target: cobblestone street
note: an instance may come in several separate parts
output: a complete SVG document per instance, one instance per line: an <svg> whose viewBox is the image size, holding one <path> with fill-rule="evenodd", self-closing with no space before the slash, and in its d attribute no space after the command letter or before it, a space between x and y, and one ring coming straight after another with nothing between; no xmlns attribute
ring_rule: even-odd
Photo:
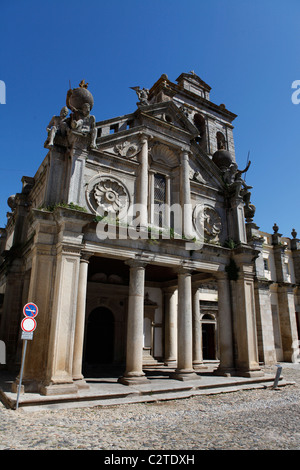
<svg viewBox="0 0 300 470"><path fill-rule="evenodd" d="M51 411L45 410L29 411L6 409L0 402L0 450L174 450L300 450L300 365L284 364L282 374L284 378L294 381L296 385L290 385L274 390L270 388L218 394L164 402L123 405L111 407L98 407L56 410Z"/></svg>

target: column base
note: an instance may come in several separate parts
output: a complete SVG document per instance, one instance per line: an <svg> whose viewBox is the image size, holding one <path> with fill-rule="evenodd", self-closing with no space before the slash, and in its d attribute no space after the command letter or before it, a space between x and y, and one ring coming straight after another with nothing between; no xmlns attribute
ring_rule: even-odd
<svg viewBox="0 0 300 470"><path fill-rule="evenodd" d="M29 393L40 393L41 382L39 382L35 380L30 380L26 379L28 380L23 380L21 386L20 390L20 394ZM18 378L12 383L11 390L13 393L17 393L19 388L19 378Z"/></svg>
<svg viewBox="0 0 300 470"><path fill-rule="evenodd" d="M149 383L149 378L148 380L144 373L143 375L125 375L118 378L118 383L120 383L124 385L137 385Z"/></svg>
<svg viewBox="0 0 300 470"><path fill-rule="evenodd" d="M203 370L208 369L208 366L204 365L204 363L202 362L193 362L193 367L195 371L199 370Z"/></svg>
<svg viewBox="0 0 300 470"><path fill-rule="evenodd" d="M74 386L75 384L79 390L83 389L87 389L91 388L89 386L84 379L85 378L78 378L80 379L73 378L74 382Z"/></svg>
<svg viewBox="0 0 300 470"><path fill-rule="evenodd" d="M179 370L175 370L175 372L170 374L170 378L175 380L186 381L200 379L200 376L196 374L194 370L192 369L185 370L177 369Z"/></svg>
<svg viewBox="0 0 300 470"><path fill-rule="evenodd" d="M259 370L237 370L236 375L239 376L243 377L252 378L260 377L264 376L264 372L262 370L258 369Z"/></svg>
<svg viewBox="0 0 300 470"><path fill-rule="evenodd" d="M213 372L214 375L228 377L232 377L237 376L237 374L236 369L227 367L229 368L219 367L221 368L218 368L214 371Z"/></svg>
<svg viewBox="0 0 300 470"><path fill-rule="evenodd" d="M40 387L40 393L43 395L47 396L58 395L75 394L79 391L78 390L77 386L73 383L64 383L60 384L52 384Z"/></svg>
<svg viewBox="0 0 300 470"><path fill-rule="evenodd" d="M175 359L168 359L170 360L165 360L164 363L164 365L170 367L174 367L174 369L177 365L177 360Z"/></svg>

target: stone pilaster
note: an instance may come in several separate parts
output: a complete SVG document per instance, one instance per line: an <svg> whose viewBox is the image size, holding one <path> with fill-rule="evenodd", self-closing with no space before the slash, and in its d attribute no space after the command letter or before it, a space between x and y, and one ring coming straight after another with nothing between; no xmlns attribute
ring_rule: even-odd
<svg viewBox="0 0 300 470"><path fill-rule="evenodd" d="M141 205L140 218L140 228L147 231L148 223L148 140L147 136L141 135L141 143L142 147L139 156L139 161L140 165L138 178L137 191L137 203Z"/></svg>
<svg viewBox="0 0 300 470"><path fill-rule="evenodd" d="M68 170L69 158L67 158L64 147L60 147L54 146L49 152L48 157L49 165L48 176L45 185L46 185L45 189L44 204L46 207L52 205L68 200L68 182L69 174Z"/></svg>
<svg viewBox="0 0 300 470"><path fill-rule="evenodd" d="M264 375L259 366L255 308L254 281L255 269L253 260L257 253L256 250L241 247L234 251L233 259L236 264L237 270L237 279L231 281L231 289L233 301L234 332L236 349L235 359L235 363L238 375L249 377L254 377Z"/></svg>
<svg viewBox="0 0 300 470"><path fill-rule="evenodd" d="M79 269L80 259L80 248L75 246L65 245L60 244L57 248L57 263L55 277L55 282L50 337L47 371L47 377L44 385L41 389L41 393L47 395L73 393L77 393L77 388L73 381L73 355L75 331Z"/></svg>
<svg viewBox="0 0 300 470"><path fill-rule="evenodd" d="M190 179L189 152L183 149L181 153L180 178L181 206L182 210L182 232L186 238L195 238L195 233L192 224L192 208L190 196Z"/></svg>
<svg viewBox="0 0 300 470"><path fill-rule="evenodd" d="M233 323L232 312L232 302L230 288L230 282L226 273L220 273L217 280L218 284L218 321L219 345L220 363L215 373L218 375L230 376L235 374L234 351Z"/></svg>
<svg viewBox="0 0 300 470"><path fill-rule="evenodd" d="M277 224L274 224L273 229L272 240L274 257L276 272L278 304L280 327L283 355L284 361L291 362L295 362L299 353L299 348L297 327L296 320L294 287L288 280L288 275L286 268L285 259L286 255L285 253L287 246L281 243L282 234L279 233ZM294 269L296 282L298 282L299 269L295 262L298 245L295 230L292 234L294 238L291 242L292 253L295 267Z"/></svg>
<svg viewBox="0 0 300 470"><path fill-rule="evenodd" d="M77 393L77 387L73 380L73 358L76 324L77 303L78 295L78 286L83 235L82 231L82 227L90 221L91 216L85 213L68 209L58 208L53 213L56 222L57 230L56 261L52 302L51 307L51 321L49 327L49 337L48 360L46 370L46 378L40 392L46 395L73 393Z"/></svg>
<svg viewBox="0 0 300 470"><path fill-rule="evenodd" d="M274 335L273 326L271 301L270 282L265 280L255 279L255 299L256 309L257 331L259 360L268 366L276 363L276 355Z"/></svg>
<svg viewBox="0 0 300 470"><path fill-rule="evenodd" d="M228 212L228 217L229 221L228 225L229 229L229 237L237 243L247 244L247 238L245 221L244 204L242 199L238 197L239 198L232 198Z"/></svg>
<svg viewBox="0 0 300 470"><path fill-rule="evenodd" d="M25 392L38 392L46 377L46 370L49 342L49 331L51 320L51 297L54 283L55 261L56 250L53 242L56 232L56 225L53 219L53 214L42 211L33 210L31 222L35 235L28 261L31 267L28 291L25 298L23 297L24 303L33 302L38 306L39 312L36 319L37 323L37 327L33 335L33 339L28 342L26 354L26 359L24 367L23 382ZM23 318L21 307L19 315ZM14 297L21 300L22 296ZM20 332L20 323L17 330ZM15 298L10 295L7 298Z"/></svg>
<svg viewBox="0 0 300 470"><path fill-rule="evenodd" d="M70 159L67 176L68 184L67 202L76 204L80 206L85 206L84 189L84 173L87 155L88 155L87 148L87 141L85 137L73 131L69 138L71 145L72 145L69 157Z"/></svg>
<svg viewBox="0 0 300 470"><path fill-rule="evenodd" d="M285 283L279 283L277 289L279 316L283 355L283 360L287 362L296 362L299 351L299 346L297 329L295 307L294 291L292 285Z"/></svg>
<svg viewBox="0 0 300 470"><path fill-rule="evenodd" d="M1 322L0 339L3 340L6 346L6 362L9 367L14 367L17 359L18 362L19 358L17 352L19 348L18 343L18 339L21 331L20 324L23 317L22 312L23 307L22 302L24 282L24 267L20 258L16 258L11 263L6 275L6 288L3 306L3 312L1 316Z"/></svg>

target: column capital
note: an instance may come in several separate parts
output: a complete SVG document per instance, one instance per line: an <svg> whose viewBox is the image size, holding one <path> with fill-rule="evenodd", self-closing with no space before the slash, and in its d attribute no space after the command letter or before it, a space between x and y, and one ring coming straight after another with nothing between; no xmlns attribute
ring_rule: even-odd
<svg viewBox="0 0 300 470"><path fill-rule="evenodd" d="M149 135L142 132L140 132L139 135L140 140L142 144L146 143L150 140L152 136L149 136Z"/></svg>
<svg viewBox="0 0 300 470"><path fill-rule="evenodd" d="M215 274L216 281L228 280L228 275L226 271L225 270L223 271L219 271L216 273Z"/></svg>
<svg viewBox="0 0 300 470"><path fill-rule="evenodd" d="M179 276L179 274L182 275L191 275L191 274L193 270L191 267L187 266L180 266L176 268L175 271Z"/></svg>
<svg viewBox="0 0 300 470"><path fill-rule="evenodd" d="M179 150L181 150L181 153L182 155L187 154L187 155L192 154L192 152L190 148L187 148L183 147Z"/></svg>
<svg viewBox="0 0 300 470"><path fill-rule="evenodd" d="M124 262L127 265L131 268L145 268L148 263L144 260L137 259L135 258L131 258L133 259L129 259Z"/></svg>
<svg viewBox="0 0 300 470"><path fill-rule="evenodd" d="M90 258L94 255L94 253L83 251L81 253L80 262L90 263L89 262Z"/></svg>

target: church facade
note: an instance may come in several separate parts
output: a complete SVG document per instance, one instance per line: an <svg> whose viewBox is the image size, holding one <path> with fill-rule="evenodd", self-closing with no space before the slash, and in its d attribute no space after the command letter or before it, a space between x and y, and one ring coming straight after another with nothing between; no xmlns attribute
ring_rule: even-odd
<svg viewBox="0 0 300 470"><path fill-rule="evenodd" d="M217 105L210 100L210 86L193 72L181 74L174 84L163 74L150 89L133 88L139 98L134 113L98 122L91 113L95 101L84 81L67 92L66 105L49 121L46 145L48 152L34 177L22 177L22 191L10 197L7 224L0 232L0 338L6 345L7 368L20 366L22 345L20 328L23 306L30 301L38 305L37 327L33 340L28 342L23 381L26 390L48 395L74 392L87 386L84 378L105 365L107 371L116 366L124 368L118 381L127 385L147 382L146 366L158 364L170 371L170 377L184 381L199 376L206 360L216 361L216 374L252 377L263 375L260 364L299 360L299 322L300 244L294 229L291 239L282 238L275 223L273 235L261 232L253 220L255 208L251 201L251 191L243 176L250 165L240 171L236 162L233 134L233 122L236 116L223 105Z"/></svg>

